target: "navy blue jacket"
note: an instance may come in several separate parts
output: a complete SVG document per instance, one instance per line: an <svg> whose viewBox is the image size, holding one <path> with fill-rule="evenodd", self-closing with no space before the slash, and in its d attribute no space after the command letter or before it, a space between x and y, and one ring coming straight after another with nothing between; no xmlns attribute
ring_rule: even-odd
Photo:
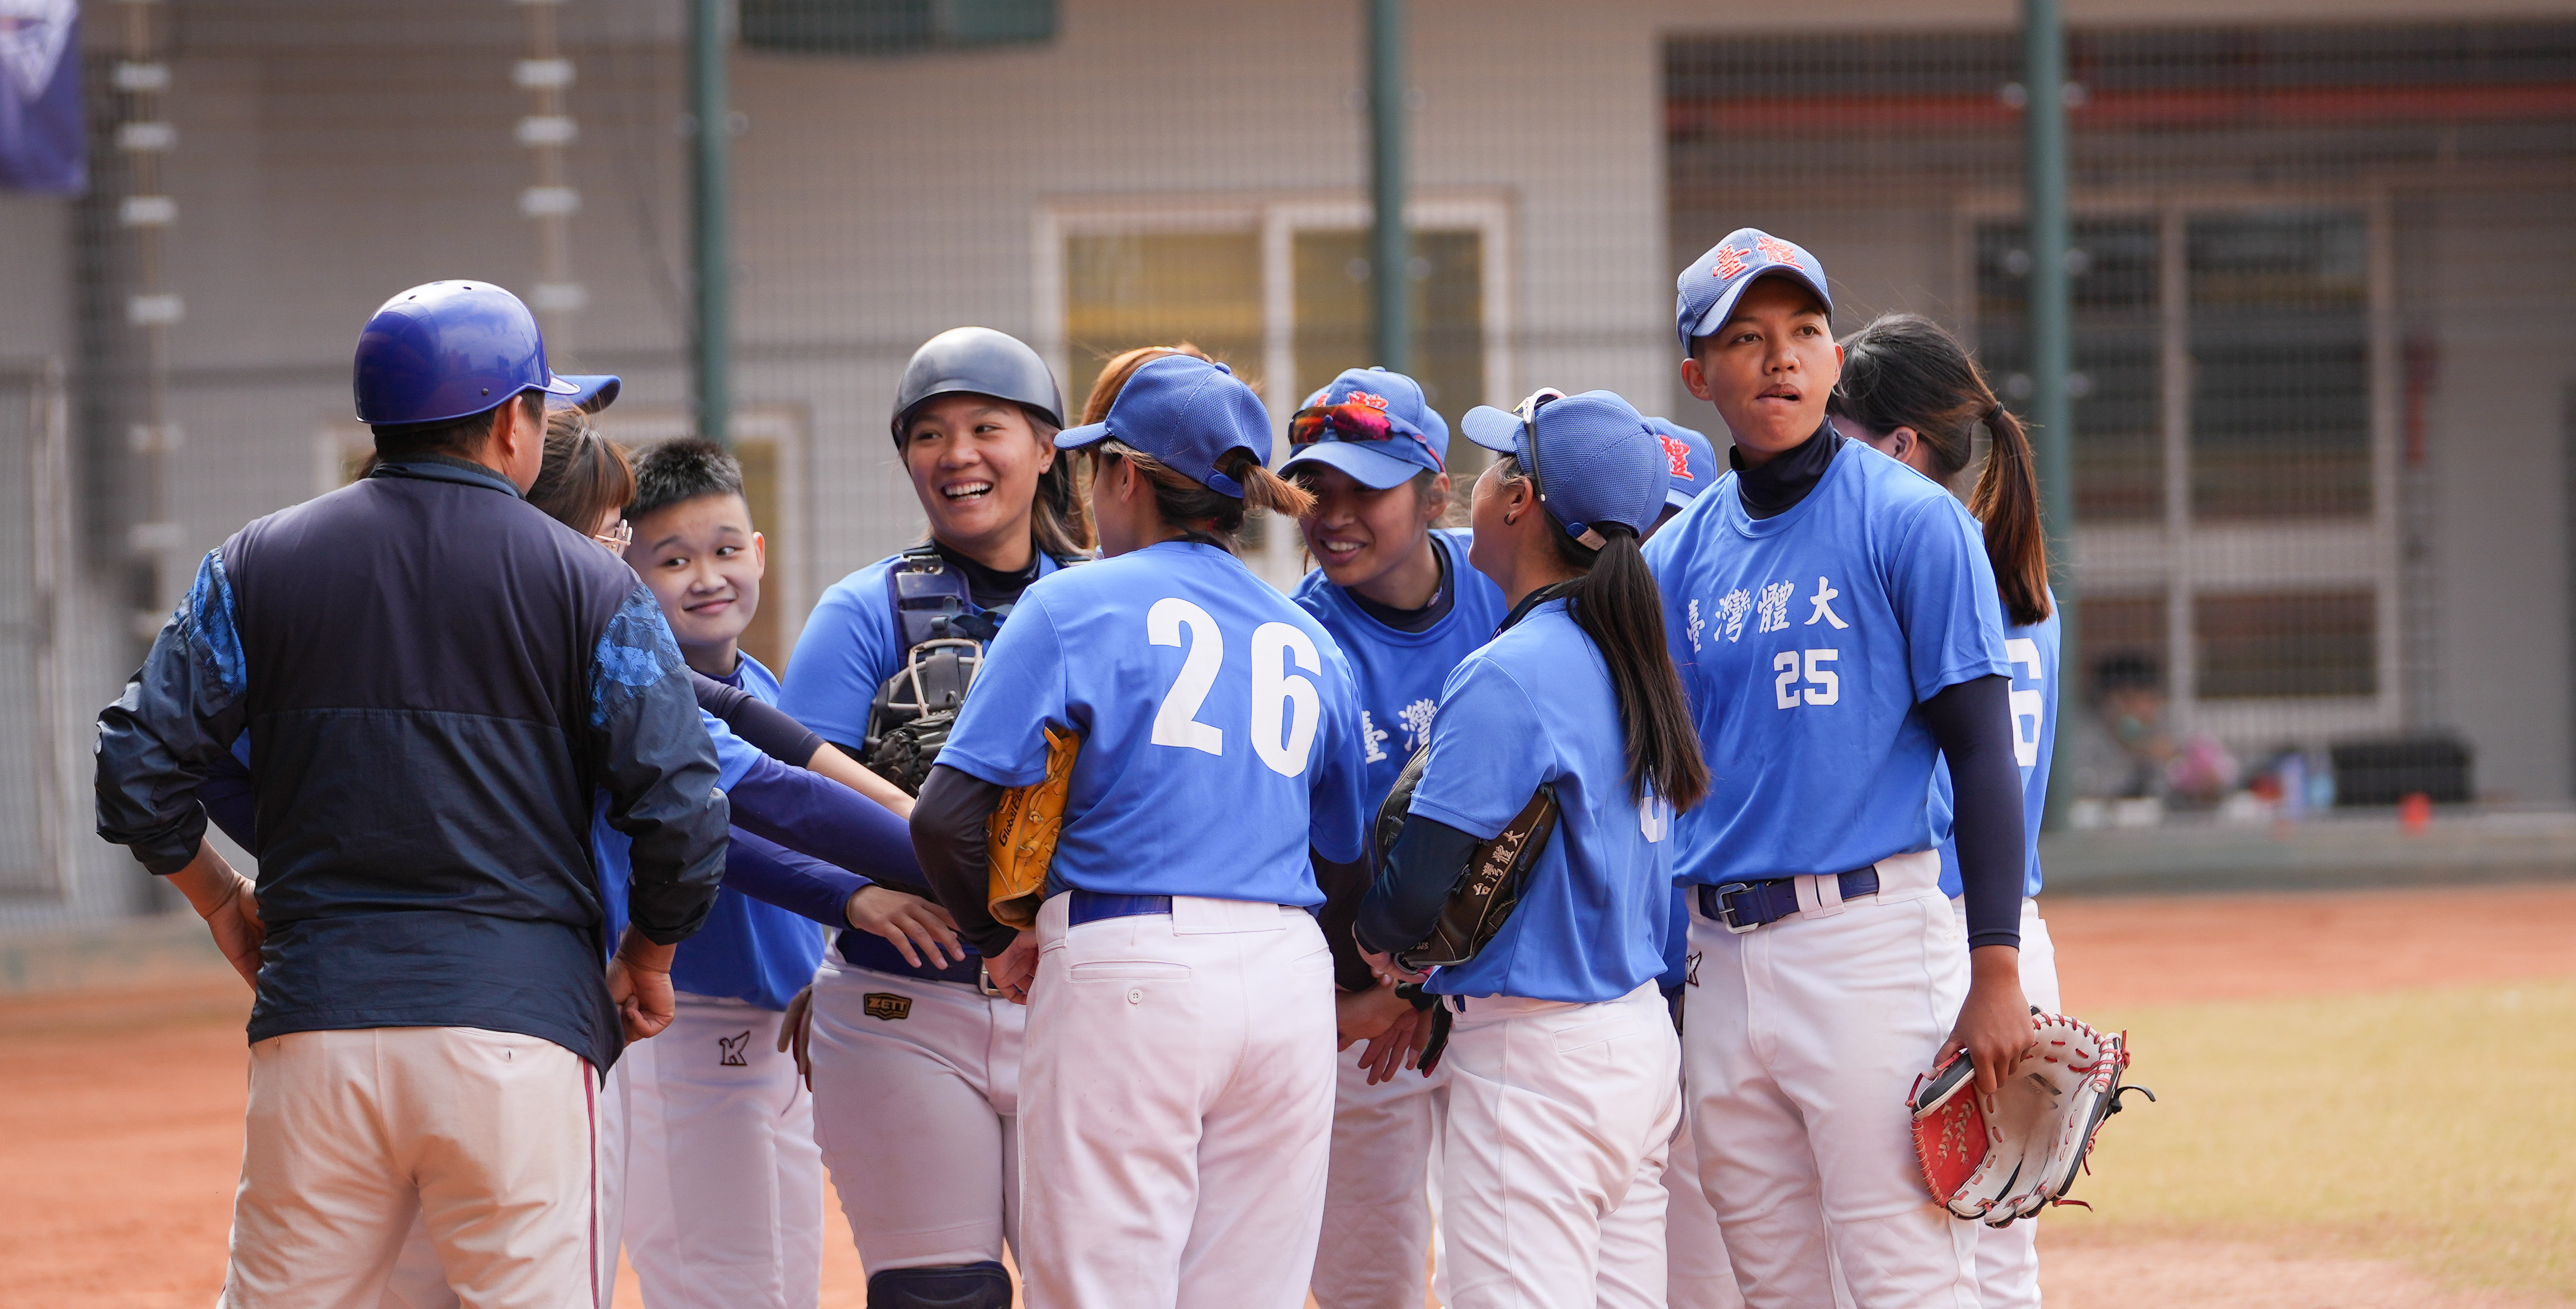
<svg viewBox="0 0 2576 1309"><path fill-rule="evenodd" d="M96 784L100 833L164 876L190 862L207 822L194 792L247 729L261 842L257 896L267 933L249 1039L305 1030L458 1025L541 1036L607 1068L623 1042L600 972L606 929L588 842L594 795L607 794L609 822L633 840L629 919L649 940L675 944L704 921L722 873L728 810L685 666L655 600L625 565L527 503L506 480L481 466L435 457L380 465L367 480L251 523L204 559L193 587L123 695L101 715Z"/></svg>

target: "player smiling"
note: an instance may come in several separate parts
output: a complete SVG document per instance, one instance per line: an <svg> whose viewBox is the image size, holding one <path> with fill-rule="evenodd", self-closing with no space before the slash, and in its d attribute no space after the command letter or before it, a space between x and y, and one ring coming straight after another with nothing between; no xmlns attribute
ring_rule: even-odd
<svg viewBox="0 0 2576 1309"><path fill-rule="evenodd" d="M1321 902L1307 850L1345 861L1361 854L1360 775L1350 674L1329 632L1247 570L1231 549L1247 508L1302 513L1308 497L1261 465L1271 426L1255 394L1219 365L1168 353L1137 366L1101 420L1057 435L1057 447L1091 451L1094 512L1105 558L1030 586L996 642L912 817L925 869L966 934L993 955L995 982L1031 999L1021 1130L1025 1292L1031 1309L1294 1308L1304 1300L1322 1213L1333 1096L1331 957L1309 908ZM992 921L986 824L1006 789L1047 780L1053 735L1077 737L1062 822L1033 930L1015 932Z"/></svg>
<svg viewBox="0 0 2576 1309"><path fill-rule="evenodd" d="M1676 323L1686 388L1712 406L1733 436L1732 471L1658 533L1645 552L1662 585L1668 640L1693 704L1713 785L1708 800L1678 822L1677 876L1692 887L1696 986L1686 989L1685 1056L1703 1177L1747 1301L1758 1309L1830 1303L1828 1241L1860 1309L1973 1302L1962 1254L1968 1231L1925 1202L1903 1106L1912 1079L1952 1048L1967 1048L1987 1089L2010 1073L2031 1039L2016 963L2025 833L2009 726L2009 681L1995 581L1973 520L1942 488L1836 432L1824 412L1842 360L1830 332L1828 283L1813 254L1761 231L1743 228L1713 247L1678 278ZM1966 932L1941 895L1928 788L1940 754L1956 780Z"/></svg>
<svg viewBox="0 0 2576 1309"><path fill-rule="evenodd" d="M1310 397L1289 423L1293 453L1279 473L1314 495L1314 507L1297 520L1305 544L1321 566L1301 579L1292 596L1334 636L1351 663L1360 707L1358 746L1372 810L1392 786L1408 758L1428 741L1442 683L1456 663L1489 639L1508 607L1491 581L1468 565L1469 533L1435 528L1452 503L1445 458L1449 429L1411 377L1374 368L1348 370ZM1445 1075L1402 1077L1430 1030L1430 1017L1372 974L1351 941L1350 926L1369 871L1364 864L1318 860L1317 872L1329 899L1322 923L1336 951L1339 1026L1344 1042L1361 1046L1340 1061L1325 1223L1310 1287L1322 1309L1373 1309L1420 1305L1432 1225L1426 1168L1445 1100Z"/></svg>

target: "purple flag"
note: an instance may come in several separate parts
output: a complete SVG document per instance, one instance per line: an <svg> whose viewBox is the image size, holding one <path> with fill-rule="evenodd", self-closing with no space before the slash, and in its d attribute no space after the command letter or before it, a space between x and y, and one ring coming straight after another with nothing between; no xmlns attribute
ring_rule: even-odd
<svg viewBox="0 0 2576 1309"><path fill-rule="evenodd" d="M75 195L87 188L83 103L79 85L78 0L0 0L0 188Z"/></svg>

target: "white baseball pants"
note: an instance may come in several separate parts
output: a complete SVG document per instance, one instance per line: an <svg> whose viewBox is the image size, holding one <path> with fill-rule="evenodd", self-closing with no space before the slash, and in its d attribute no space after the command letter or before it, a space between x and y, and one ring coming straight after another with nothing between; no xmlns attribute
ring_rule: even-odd
<svg viewBox="0 0 2576 1309"><path fill-rule="evenodd" d="M1976 1246L1975 1271L1982 1309L2036 1309L2041 1304L2036 1247L2037 1219L2024 1219L2001 1229L1972 1224ZM2048 1013L2062 1013L2062 1001L2052 940L2034 898L2024 898L2022 906L2019 970L2021 985L2030 1003ZM1952 901L1964 932L1965 910L1963 901Z"/></svg>
<svg viewBox="0 0 2576 1309"><path fill-rule="evenodd" d="M1425 1278L1434 1226L1428 1187L1430 1159L1446 1109L1447 1065L1444 1059L1428 1077L1412 1069L1371 1087L1361 1060L1369 1046L1357 1041L1337 1059L1334 1113L1322 1229L1309 1287L1320 1309L1420 1309L1425 1299Z"/></svg>
<svg viewBox="0 0 2576 1309"><path fill-rule="evenodd" d="M1006 1243L1017 1249L1018 1159L1016 1122L1025 1009L963 983L931 980L854 967L828 953L815 976L811 1027L816 1139L829 1166L862 1263L871 1274L905 1267L933 1267L1003 1260Z"/></svg>
<svg viewBox="0 0 2576 1309"><path fill-rule="evenodd" d="M1332 1115L1336 1039L1331 955L1311 914L1270 904L1175 896L1172 913L1107 919L1068 929L1067 893L1047 899L1037 919L1041 953L1028 1022L1021 1104L1023 1283L1028 1309L1300 1309L1313 1265L1325 1193Z"/></svg>
<svg viewBox="0 0 2576 1309"><path fill-rule="evenodd" d="M1683 1089L1685 1109L1674 1133L1663 1180L1669 1198L1665 1229L1667 1257L1667 1303L1670 1309L1744 1309L1744 1301L1735 1279L1718 1221L1702 1187L1686 1082Z"/></svg>
<svg viewBox="0 0 2576 1309"><path fill-rule="evenodd" d="M820 1294L823 1168L814 1140L812 1104L790 1057L774 1048L782 1015L745 1001L680 994L672 1023L662 1034L629 1048L631 1098L623 1232L626 1250L649 1309L814 1309Z"/></svg>
<svg viewBox="0 0 2576 1309"><path fill-rule="evenodd" d="M456 1299L472 1309L562 1309L597 1302L597 1230L593 1074L583 1059L543 1038L468 1028L384 1028L290 1033L251 1045L243 1163L221 1305L234 1309L375 1309L382 1302L408 1233L419 1220Z"/></svg>
<svg viewBox="0 0 2576 1309"><path fill-rule="evenodd" d="M1678 1045L1659 988L1651 981L1618 1000L1585 1005L1514 998L1469 998L1455 1022L1444 1063L1450 1068L1449 1119L1443 1138L1443 1253L1453 1309L1662 1306L1666 1296L1664 1167L1680 1110Z"/></svg>
<svg viewBox="0 0 2576 1309"><path fill-rule="evenodd" d="M594 1100L598 1171L598 1289L596 1309L612 1309L618 1272L619 1241L609 1238L622 1230L623 1200L631 1061L622 1057L600 1084ZM430 1241L424 1219L416 1214L378 1304L378 1309L461 1309L461 1301L449 1286L435 1246Z"/></svg>
<svg viewBox="0 0 2576 1309"><path fill-rule="evenodd" d="M1801 914L1740 935L1692 910L1690 949L1702 955L1696 986L1688 990L1683 1038L1702 1181L1718 1217L1741 1290L1752 1309L1811 1309L1833 1303L1828 1243L1859 1309L1977 1309L1971 1264L1975 1225L1953 1221L1928 1199L1913 1148L1905 1099L1917 1075L1930 1067L1964 1000L1969 969L1964 932L1937 887L1938 855L1922 852L1881 861L1879 894L1845 902L1833 877L1801 878Z"/></svg>

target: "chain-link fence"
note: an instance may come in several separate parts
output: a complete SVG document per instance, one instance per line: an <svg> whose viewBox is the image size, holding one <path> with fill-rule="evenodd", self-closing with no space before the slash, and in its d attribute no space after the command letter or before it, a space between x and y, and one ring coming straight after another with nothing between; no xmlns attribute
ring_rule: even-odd
<svg viewBox="0 0 2576 1309"><path fill-rule="evenodd" d="M2432 0L2357 24L2315 0L2267 0L2219 22L2151 4L2071 34L2075 437L2082 641L2063 671L2069 709L2099 728L2090 818L2390 798L2563 801L2576 745L2569 478L2576 478L2576 17L2479 20ZM89 105L89 190L78 198L0 195L0 351L62 358L70 376L70 577L108 621L99 667L126 666L202 551L247 519L337 485L367 441L347 410L352 331L387 294L438 276L497 279L540 307L559 368L625 376L611 434L638 441L691 429L687 25L679 2L91 0L75 65ZM823 586L918 535L922 518L884 432L895 376L921 339L964 322L1018 333L1051 358L1075 403L1109 351L1190 338L1254 382L1280 419L1337 369L1371 360L1363 6L1127 0L740 0L729 66L735 425L773 565L755 650L776 663ZM1569 8L1442 1L1409 5L1416 368L1445 415L1544 385L1611 388L1724 441L1715 413L1680 389L1669 334L1672 274L1725 231L1756 224L1815 250L1834 277L1842 332L1887 309L1925 312L1972 342L2009 401L2027 394L2016 7L1998 0L1776 8L1620 0ZM1271 531L1259 548L1275 580L1299 567L1292 533Z"/></svg>

